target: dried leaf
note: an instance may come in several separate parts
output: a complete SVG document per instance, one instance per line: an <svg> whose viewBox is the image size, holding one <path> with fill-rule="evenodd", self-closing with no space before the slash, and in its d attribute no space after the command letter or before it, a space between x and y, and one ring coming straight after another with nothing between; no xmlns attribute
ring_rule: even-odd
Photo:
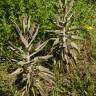
<svg viewBox="0 0 96 96"><path fill-rule="evenodd" d="M51 84L51 85L55 83L54 80L56 78L53 78L55 77L51 78L47 76L49 75L43 74L43 72L39 72L38 75L50 84Z"/></svg>
<svg viewBox="0 0 96 96"><path fill-rule="evenodd" d="M69 63L69 60L68 55L65 54L64 57L67 64Z"/></svg>
<svg viewBox="0 0 96 96"><path fill-rule="evenodd" d="M70 27L67 31L67 32L80 30L82 29L81 26L74 26Z"/></svg>
<svg viewBox="0 0 96 96"><path fill-rule="evenodd" d="M34 51L30 56L30 57L36 54L42 50L46 45L49 41L50 40L47 40L35 49L35 53Z"/></svg>
<svg viewBox="0 0 96 96"><path fill-rule="evenodd" d="M50 40L46 40L45 42L38 46L35 50L35 51L42 50L46 45L49 41Z"/></svg>
<svg viewBox="0 0 96 96"><path fill-rule="evenodd" d="M54 75L49 69L42 66L36 66L36 70L37 69L41 72L50 73L48 74Z"/></svg>
<svg viewBox="0 0 96 96"><path fill-rule="evenodd" d="M22 68L18 68L18 69L11 73L11 75L16 75L22 72L23 69Z"/></svg>
<svg viewBox="0 0 96 96"><path fill-rule="evenodd" d="M60 34L61 31L59 30L44 30L47 32L52 32L56 34Z"/></svg>
<svg viewBox="0 0 96 96"><path fill-rule="evenodd" d="M72 50L70 50L70 56L73 60L76 65L77 59L76 53Z"/></svg>
<svg viewBox="0 0 96 96"><path fill-rule="evenodd" d="M28 52L30 52L32 50L33 44L31 44L28 48Z"/></svg>
<svg viewBox="0 0 96 96"><path fill-rule="evenodd" d="M67 18L67 17L71 12L73 7L74 1L75 0L71 0L69 5L70 6L66 5L66 11L65 18Z"/></svg>
<svg viewBox="0 0 96 96"><path fill-rule="evenodd" d="M47 95L44 89L43 90L43 85L42 84L38 79L35 83L36 88L38 89L41 95L42 96L47 96Z"/></svg>
<svg viewBox="0 0 96 96"><path fill-rule="evenodd" d="M79 54L80 52L80 48L78 48L78 46L73 42L71 42L71 47L75 49Z"/></svg>
<svg viewBox="0 0 96 96"><path fill-rule="evenodd" d="M29 16L28 21L27 30L29 30L30 26L30 18Z"/></svg>
<svg viewBox="0 0 96 96"><path fill-rule="evenodd" d="M71 37L72 39L83 40L82 38L78 36L74 36L72 35Z"/></svg>
<svg viewBox="0 0 96 96"><path fill-rule="evenodd" d="M15 27L19 35L22 42L25 46L27 49L28 45L28 42L24 37L22 34L22 32L20 30L19 26L15 23L14 22L15 26Z"/></svg>
<svg viewBox="0 0 96 96"><path fill-rule="evenodd" d="M25 46L27 49L28 47L28 42L24 37L21 32L20 34L19 32L20 38Z"/></svg>
<svg viewBox="0 0 96 96"><path fill-rule="evenodd" d="M51 74L44 72L40 72L42 75L47 76L48 76L48 78L52 79L50 80L55 80L54 74L53 76L51 72Z"/></svg>
<svg viewBox="0 0 96 96"><path fill-rule="evenodd" d="M29 48L31 44L36 37L38 33L39 27L38 25L36 29L36 30L33 36L32 37L32 38L28 46L28 48Z"/></svg>
<svg viewBox="0 0 96 96"><path fill-rule="evenodd" d="M16 64L18 64L22 66L26 64L27 64L29 63L24 61L20 61Z"/></svg>
<svg viewBox="0 0 96 96"><path fill-rule="evenodd" d="M59 38L56 38L55 42L54 40L53 46L57 45L59 42Z"/></svg>
<svg viewBox="0 0 96 96"><path fill-rule="evenodd" d="M43 60L47 60L53 56L51 55L48 55L44 56L38 56L38 59L42 61Z"/></svg>
<svg viewBox="0 0 96 96"><path fill-rule="evenodd" d="M24 91L23 91L21 96L25 96L26 92Z"/></svg>
<svg viewBox="0 0 96 96"><path fill-rule="evenodd" d="M23 26L24 34L27 26L27 16L23 17Z"/></svg>
<svg viewBox="0 0 96 96"><path fill-rule="evenodd" d="M30 28L29 33L31 37L32 37L32 36L35 31L35 28L36 26L34 22Z"/></svg>
<svg viewBox="0 0 96 96"><path fill-rule="evenodd" d="M24 53L22 49L18 47L16 47L13 43L9 41L10 46L11 44L10 48L13 50L17 50L21 53Z"/></svg>
<svg viewBox="0 0 96 96"><path fill-rule="evenodd" d="M27 75L27 82L29 89L31 85L31 77L29 72Z"/></svg>
<svg viewBox="0 0 96 96"><path fill-rule="evenodd" d="M36 96L36 91L35 93L36 88L35 90L33 86L32 89L31 88L33 95L34 96Z"/></svg>

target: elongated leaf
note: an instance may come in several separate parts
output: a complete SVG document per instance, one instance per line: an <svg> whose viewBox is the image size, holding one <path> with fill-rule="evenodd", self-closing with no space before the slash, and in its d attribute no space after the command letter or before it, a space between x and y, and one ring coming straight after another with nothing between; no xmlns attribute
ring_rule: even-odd
<svg viewBox="0 0 96 96"><path fill-rule="evenodd" d="M20 34L19 32L20 38L25 46L27 49L28 47L28 42L24 37L21 32Z"/></svg>
<svg viewBox="0 0 96 96"><path fill-rule="evenodd" d="M42 84L39 80L34 83L36 84L34 84L39 91L41 95L42 96L47 96L47 95L44 89L43 90L43 85Z"/></svg>
<svg viewBox="0 0 96 96"><path fill-rule="evenodd" d="M27 75L27 80L28 88L30 88L31 84L31 76L29 72Z"/></svg>
<svg viewBox="0 0 96 96"><path fill-rule="evenodd" d="M32 50L33 44L31 44L28 48L28 52L30 52Z"/></svg>
<svg viewBox="0 0 96 96"><path fill-rule="evenodd" d="M35 93L36 89L35 90L33 86L32 89L31 88L33 95L34 96L36 96L36 91Z"/></svg>
<svg viewBox="0 0 96 96"><path fill-rule="evenodd" d="M21 96L25 96L26 92L25 90L23 91Z"/></svg>
<svg viewBox="0 0 96 96"><path fill-rule="evenodd" d="M59 19L58 21L59 16L56 21L57 22L53 21L53 25L54 23L58 28L62 29L63 28L59 23Z"/></svg>
<svg viewBox="0 0 96 96"><path fill-rule="evenodd" d="M73 39L82 40L84 39L78 36L74 36L72 35L71 38Z"/></svg>
<svg viewBox="0 0 96 96"><path fill-rule="evenodd" d="M72 50L70 50L70 56L73 60L76 65L77 59L76 53Z"/></svg>
<svg viewBox="0 0 96 96"><path fill-rule="evenodd" d="M67 64L69 63L69 59L67 54L65 54L64 57Z"/></svg>
<svg viewBox="0 0 96 96"><path fill-rule="evenodd" d="M18 68L18 69L11 73L11 75L16 75L22 72L23 69L22 68Z"/></svg>
<svg viewBox="0 0 96 96"><path fill-rule="evenodd" d="M36 70L37 69L41 72L50 73L48 74L54 75L49 69L42 66L36 66Z"/></svg>
<svg viewBox="0 0 96 96"><path fill-rule="evenodd" d="M51 85L55 83L53 79L49 77L47 76L49 75L44 74L41 72L39 72L38 75L50 84L51 84Z"/></svg>
<svg viewBox="0 0 96 96"><path fill-rule="evenodd" d="M67 17L70 13L72 11L73 3L74 5L74 0L71 0L70 3L69 7L67 4L66 7L66 11L65 18L67 18Z"/></svg>
<svg viewBox="0 0 96 96"><path fill-rule="evenodd" d="M65 54L65 58L66 66L67 71L69 71L69 58L67 54Z"/></svg>
<svg viewBox="0 0 96 96"><path fill-rule="evenodd" d="M47 77L53 80L55 80L55 79L54 75L44 72L40 72L42 75L49 76Z"/></svg>
<svg viewBox="0 0 96 96"><path fill-rule="evenodd" d="M54 56L53 55L49 55L47 56L40 56L34 57L34 59L29 62L31 65L38 63L40 63L44 61L46 61L50 58Z"/></svg>
<svg viewBox="0 0 96 96"><path fill-rule="evenodd" d="M15 23L14 22L15 26L15 27L19 35L22 42L25 46L27 49L28 45L28 42L24 37L22 34L22 32L20 30L19 26Z"/></svg>
<svg viewBox="0 0 96 96"><path fill-rule="evenodd" d="M30 57L36 54L42 50L46 45L49 41L50 40L47 40L35 49L35 53L34 51L30 56Z"/></svg>
<svg viewBox="0 0 96 96"><path fill-rule="evenodd" d="M44 56L38 56L38 59L42 61L43 60L47 60L53 56L54 55L48 55Z"/></svg>
<svg viewBox="0 0 96 96"><path fill-rule="evenodd" d="M26 64L28 64L28 62L20 61L16 64L18 64L22 66Z"/></svg>
<svg viewBox="0 0 96 96"><path fill-rule="evenodd" d="M71 47L77 51L79 54L80 52L80 48L78 48L78 46L73 42L71 42Z"/></svg>
<svg viewBox="0 0 96 96"><path fill-rule="evenodd" d="M36 37L38 33L39 27L38 25L36 29L36 30L33 36L32 37L32 38L28 46L28 48L29 48L31 44Z"/></svg>
<svg viewBox="0 0 96 96"><path fill-rule="evenodd" d="M62 69L62 65L59 59L58 64L58 69L61 70Z"/></svg>
<svg viewBox="0 0 96 96"><path fill-rule="evenodd" d="M13 51L17 50L11 46L8 47Z"/></svg>
<svg viewBox="0 0 96 96"><path fill-rule="evenodd" d="M23 26L24 34L27 26L27 16L23 17Z"/></svg>
<svg viewBox="0 0 96 96"><path fill-rule="evenodd" d="M67 32L80 30L83 28L80 26L74 26L70 27L67 31Z"/></svg>
<svg viewBox="0 0 96 96"><path fill-rule="evenodd" d="M32 39L32 36L35 30L36 25L35 24L34 22L30 28L29 33Z"/></svg>
<svg viewBox="0 0 96 96"><path fill-rule="evenodd" d="M13 51L14 49L19 51L20 53L24 53L22 49L18 47L16 47L13 43L9 41L9 44L12 46L10 47Z"/></svg>
<svg viewBox="0 0 96 96"><path fill-rule="evenodd" d="M16 29L16 30L18 33L21 32L21 31L18 25L14 22L14 26Z"/></svg>
<svg viewBox="0 0 96 96"><path fill-rule="evenodd" d="M56 34L60 34L61 31L59 30L44 30L47 32L51 32Z"/></svg>
<svg viewBox="0 0 96 96"><path fill-rule="evenodd" d="M44 48L49 41L50 40L47 40L35 49L36 51L41 50Z"/></svg>
<svg viewBox="0 0 96 96"><path fill-rule="evenodd" d="M70 23L70 22L72 18L73 14L70 14L68 17L66 22L69 23ZM68 24L67 23L67 25L68 25Z"/></svg>
<svg viewBox="0 0 96 96"><path fill-rule="evenodd" d="M61 8L63 8L63 4L61 0L59 0L59 4Z"/></svg>
<svg viewBox="0 0 96 96"><path fill-rule="evenodd" d="M28 19L27 26L27 30L29 30L31 24L30 23L30 16Z"/></svg>
<svg viewBox="0 0 96 96"><path fill-rule="evenodd" d="M67 4L68 0L65 0L65 7Z"/></svg>
<svg viewBox="0 0 96 96"><path fill-rule="evenodd" d="M56 38L55 42L54 40L53 46L57 45L59 42L59 38Z"/></svg>

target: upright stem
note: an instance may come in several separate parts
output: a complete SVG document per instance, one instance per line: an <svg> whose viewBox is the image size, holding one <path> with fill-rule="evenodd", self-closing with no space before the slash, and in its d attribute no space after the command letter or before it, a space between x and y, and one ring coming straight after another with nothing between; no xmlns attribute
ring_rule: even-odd
<svg viewBox="0 0 96 96"><path fill-rule="evenodd" d="M27 56L27 62L30 62L30 55L28 51Z"/></svg>

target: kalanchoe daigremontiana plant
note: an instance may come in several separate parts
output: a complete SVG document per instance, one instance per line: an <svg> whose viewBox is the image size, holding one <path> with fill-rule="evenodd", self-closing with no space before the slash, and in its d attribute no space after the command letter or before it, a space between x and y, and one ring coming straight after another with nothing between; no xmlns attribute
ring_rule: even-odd
<svg viewBox="0 0 96 96"><path fill-rule="evenodd" d="M52 23L56 25L57 30L46 30L46 32L51 32L55 33L57 37L55 38L53 39L55 39L52 47L52 50L51 50L53 54L54 60L55 67L56 65L58 70L59 68L62 73L63 70L63 72L71 70L69 68L76 64L76 56L77 58L76 54L79 53L79 48L78 48L76 43L73 42L74 40L81 39L81 38L75 35L73 35L75 31L82 29L78 26L74 26L72 23L74 19L72 10L74 2L74 0L59 0L59 3L57 4L58 6L57 14L55 14L55 16L53 17L55 17L53 21L52 19Z"/></svg>
<svg viewBox="0 0 96 96"><path fill-rule="evenodd" d="M47 60L52 57L52 55L40 56L37 55L37 53L38 53L45 47L49 40L46 40L44 43L40 44L40 41L38 44L34 44L33 42L35 39L38 33L39 26L37 24L33 23L32 27L30 24L30 18L26 17L28 16L23 16L25 17L20 18L21 26L18 26L15 22L14 25L15 27L17 32L20 37L20 42L22 42L22 44L20 43L21 44L20 46L18 45L20 47L15 46L12 42L8 42L10 43L10 48L20 57L20 61L16 60L15 60L19 66L19 68L12 73L12 75L16 75L16 77L15 84L17 88L18 88L20 93L22 93L23 94L19 96L37 96L38 94L42 94L39 96L48 96L48 93L52 87L52 86L54 83L54 75L53 73L49 71L50 70L41 65L41 63Z"/></svg>

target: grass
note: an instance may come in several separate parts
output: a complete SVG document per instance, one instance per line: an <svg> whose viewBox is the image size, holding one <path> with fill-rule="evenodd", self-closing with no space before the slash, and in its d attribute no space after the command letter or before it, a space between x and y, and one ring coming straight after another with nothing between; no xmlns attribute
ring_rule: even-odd
<svg viewBox="0 0 96 96"><path fill-rule="evenodd" d="M87 30L85 30L80 33L80 35L85 38L84 42L78 42L81 48L81 52L80 50L81 55L78 56L78 62L75 68L72 68L72 70L66 73L63 73L63 75L60 73L58 77L56 78L56 82L53 89L49 94L49 96L96 96L96 60L95 62L96 56L96 51L95 41L96 41L95 37L96 32L92 30L92 32ZM10 73L15 70L15 69L17 66L11 62L10 62L7 60L1 60L0 63L0 96L18 96L16 89L13 85L12 87L12 81L13 83L15 81L15 77L10 76L9 73ZM77 18L76 19L76 24L87 24L93 26L95 26L94 18L91 18L92 16L94 17L95 15L94 11L93 13L95 7L91 6L91 4L87 4L89 5L87 6L86 0L79 0L75 6L75 9L77 13L78 11L79 17L78 17L76 13L74 14L79 18ZM42 26L42 23L46 25L42 27L44 27L48 25L44 23L48 23L50 22L45 20L46 19L47 19L50 17L46 18L46 16L45 16L43 21L42 13L43 14L45 14L43 11L43 9L41 13L41 11L42 7L39 11L39 9L38 8L38 12L40 11L40 14L35 12L36 13L33 17L33 19L34 21L34 18L38 21L37 18L38 17L37 15L41 15L39 16L42 17L42 20L40 20L41 26ZM11 55L9 51L9 53L5 53L8 52L8 51L5 45L4 47L6 52L4 53L8 54L9 58L13 53ZM8 28L4 34L2 33L3 35L6 34L6 32L10 31ZM5 36L1 39L6 41L7 39L4 38ZM49 15L47 13L47 8L46 10L46 15ZM8 24L5 26L7 29ZM8 35L8 39L9 37L8 33L6 36ZM49 12L51 15L52 13L50 13L51 10ZM52 7L49 3L48 7L49 5ZM41 35L39 34L41 36L42 36L43 32ZM48 49L50 49L50 45L49 47ZM37 17L34 17L36 15L37 16ZM49 37L47 36L46 36L47 38ZM4 45L2 42L1 46L2 44ZM45 49L43 50L47 51ZM57 72L56 70L55 74ZM46 48L47 49L48 46ZM93 10L90 10L91 9ZM58 73L57 74L58 76Z"/></svg>

